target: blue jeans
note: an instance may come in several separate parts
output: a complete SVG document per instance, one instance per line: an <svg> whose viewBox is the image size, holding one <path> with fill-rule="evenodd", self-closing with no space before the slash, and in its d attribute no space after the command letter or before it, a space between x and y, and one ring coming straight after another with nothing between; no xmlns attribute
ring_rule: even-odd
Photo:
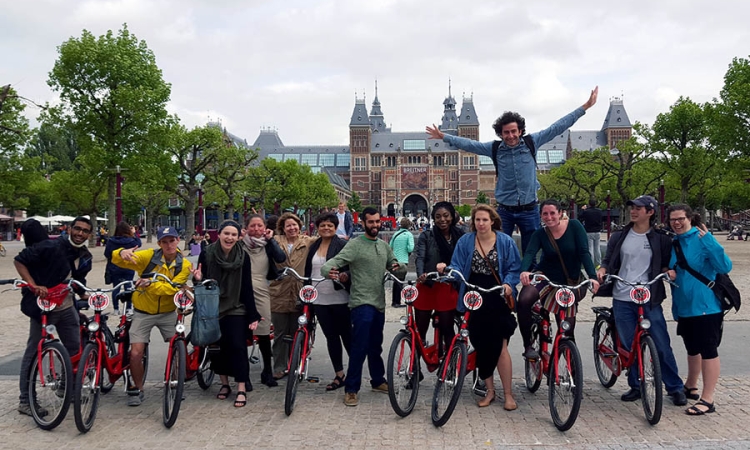
<svg viewBox="0 0 750 450"><path fill-rule="evenodd" d="M601 263L601 232L587 232L588 246L592 259L595 268L599 267Z"/></svg>
<svg viewBox="0 0 750 450"><path fill-rule="evenodd" d="M383 332L385 320L385 313L370 305L363 305L351 309L352 332L351 339L351 351L349 355L349 363L347 375L345 381L345 393L356 393L361 389L362 368L366 357L367 358L372 387L378 386L386 382L385 377L385 369L382 354Z"/></svg>
<svg viewBox="0 0 750 450"><path fill-rule="evenodd" d="M521 233L522 252L525 252L533 232L540 227L541 221L539 208L537 207L530 211L514 212L508 211L499 206L497 211L502 221L502 229L505 234L512 236L515 226L518 226Z"/></svg>
<svg viewBox="0 0 750 450"><path fill-rule="evenodd" d="M649 332L656 345L662 372L662 380L668 393L680 392L685 387L679 375L677 364L671 346L669 334L661 305L654 305L649 303L644 306L644 317L651 321ZM621 343L625 348L630 349L634 338L635 328L638 322L638 305L630 301L623 301L613 300L613 307L616 326ZM630 370L628 374L628 383L631 388L639 389L638 370Z"/></svg>

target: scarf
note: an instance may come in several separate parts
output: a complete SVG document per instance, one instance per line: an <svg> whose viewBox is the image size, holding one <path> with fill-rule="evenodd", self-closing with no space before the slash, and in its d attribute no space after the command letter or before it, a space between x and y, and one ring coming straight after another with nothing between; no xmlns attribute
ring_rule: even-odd
<svg viewBox="0 0 750 450"><path fill-rule="evenodd" d="M220 292L220 305L242 305L240 298L242 280L242 267L245 255L241 248L237 245L233 246L228 256L221 250L221 245L218 241L206 248L208 268L208 273L219 282ZM221 307L222 310L226 309Z"/></svg>
<svg viewBox="0 0 750 450"><path fill-rule="evenodd" d="M457 226L451 226L449 230L451 238L451 242L449 243L438 228L434 228L433 231L434 238L436 242L440 256L441 261L449 264L452 258L455 247L458 240L464 233Z"/></svg>
<svg viewBox="0 0 750 450"><path fill-rule="evenodd" d="M264 238L258 238L252 237L246 234L243 238L243 241L249 249L264 248L267 244L267 240Z"/></svg>

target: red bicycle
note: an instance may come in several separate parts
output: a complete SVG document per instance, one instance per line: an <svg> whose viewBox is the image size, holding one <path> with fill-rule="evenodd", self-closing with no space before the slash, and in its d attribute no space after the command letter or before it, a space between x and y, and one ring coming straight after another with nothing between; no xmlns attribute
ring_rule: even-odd
<svg viewBox="0 0 750 450"><path fill-rule="evenodd" d="M311 359L311 352L314 345L315 337L316 321L311 307L319 295L317 289L314 285L304 285L299 292L299 298L303 306L301 314L298 318L298 328L295 332L288 365L288 380L286 386L284 410L288 417L293 411L298 386L300 381L305 380L317 382L318 378L308 377L309 364ZM298 281L320 283L326 278L301 277L293 268L285 268L278 278L282 279L286 276L294 276Z"/></svg>
<svg viewBox="0 0 750 450"><path fill-rule="evenodd" d="M617 280L631 287L630 292L630 299L638 305L638 319L630 351L624 348L617 332L612 307L591 307L596 314L593 330L593 341L594 359L597 375L602 385L607 388L613 386L624 367L630 370L637 370L640 383L642 405L647 421L653 426L660 421L663 402L661 367L656 346L649 332L651 321L644 317L644 305L650 301L650 293L649 286L663 279L674 285L665 272L647 283L635 283L627 281L616 275L608 274L605 279L605 283Z"/></svg>
<svg viewBox="0 0 750 450"><path fill-rule="evenodd" d="M535 303L532 313L533 321L531 329L531 346L541 355L538 359L525 358L525 381L528 390L533 393L539 388L543 374L547 376L549 389L548 396L551 416L556 428L563 432L571 428L577 419L582 399L583 377L583 369L580 353L574 340L563 334L572 327L566 319L566 310L575 306L575 291L590 284L592 280L586 280L575 286L557 285L541 274L534 274L531 279L532 286L546 280L550 286L557 288L555 299L559 308L556 314L560 325L553 339L550 334L550 322L549 313L541 308L541 302Z"/></svg>
<svg viewBox="0 0 750 450"><path fill-rule="evenodd" d="M165 370L163 408L163 423L167 428L171 428L177 420L183 395L185 381L197 377L199 386L205 390L210 388L215 374L210 365L209 351L206 347L194 346L188 352L187 347L189 339L185 334L185 317L191 313L194 300L194 289L205 289L213 291L218 295L218 285L215 280L207 279L198 283L192 288L188 286L172 282L168 277L160 273L144 274L142 278L150 278L152 282L163 281L180 290L173 296L176 307L175 335L170 339Z"/></svg>
<svg viewBox="0 0 750 450"><path fill-rule="evenodd" d="M481 292L490 293L505 288L501 285L488 289L469 283L464 277L462 273L454 269L450 270L440 281L461 281L468 289L463 298L463 302L466 309L460 321L459 331L454 338L438 370L433 396L431 416L433 424L437 426L442 426L449 420L460 396L467 371L476 371L476 356L474 350L470 348L468 324L471 312L478 309L482 306L483 300ZM475 375L475 388L478 382Z"/></svg>

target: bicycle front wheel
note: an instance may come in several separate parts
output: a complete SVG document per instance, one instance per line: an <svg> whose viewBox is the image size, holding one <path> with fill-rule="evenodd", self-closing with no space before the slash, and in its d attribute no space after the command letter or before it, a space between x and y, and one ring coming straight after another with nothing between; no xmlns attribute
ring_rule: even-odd
<svg viewBox="0 0 750 450"><path fill-rule="evenodd" d="M646 335L641 338L640 345L640 353L639 357L643 368L643 376L640 381L642 406L647 420L651 425L657 424L660 420L663 402L662 377L660 363L657 351L656 346L651 336Z"/></svg>
<svg viewBox="0 0 750 450"><path fill-rule="evenodd" d="M209 350L205 347L200 347L200 352L198 357L199 363L197 374L197 381L202 390L208 390L211 386L215 377L215 373L211 366L211 362L209 356Z"/></svg>
<svg viewBox="0 0 750 450"><path fill-rule="evenodd" d="M90 342L84 347L75 377L74 392L73 397L74 415L76 426L80 432L85 433L89 431L93 425L96 417L101 390L102 378L105 373L97 371L97 365L101 358L98 345L94 342Z"/></svg>
<svg viewBox="0 0 750 450"><path fill-rule="evenodd" d="M619 364L619 356L616 349L616 342L614 336L614 328L602 317L598 317L595 322L593 330L593 346L595 369L600 382L605 388L609 388L614 385L618 377L607 365L606 362L610 362L613 364Z"/></svg>
<svg viewBox="0 0 750 450"><path fill-rule="evenodd" d="M291 352L291 360L287 382L285 396L285 400L284 411L287 416L291 415L293 410L299 383L304 375L304 361L302 357L304 346L304 333L300 331L297 334Z"/></svg>
<svg viewBox="0 0 750 450"><path fill-rule="evenodd" d="M163 402L163 420L164 424L167 428L171 428L174 424L177 418L181 404L184 386L186 367L186 353L185 342L178 338L174 343L171 356L169 370L166 374L164 388L165 388Z"/></svg>
<svg viewBox="0 0 750 450"><path fill-rule="evenodd" d="M538 327L536 324L532 326L531 339L531 345L541 357L534 359L524 358L525 378L525 383L529 392L533 393L537 391L541 384L543 374L542 371L542 366L540 338Z"/></svg>
<svg viewBox="0 0 750 450"><path fill-rule="evenodd" d="M419 389L420 363L420 358L415 349L415 345L410 334L402 330L394 339L391 345L388 358L387 377L389 399L394 412L401 417L406 417L411 413L416 403Z"/></svg>
<svg viewBox="0 0 750 450"><path fill-rule="evenodd" d="M457 341L450 349L448 354L438 370L437 378L433 397L431 418L434 426L442 426L449 420L460 396L466 372L467 362L467 353L466 344L461 341Z"/></svg>
<svg viewBox="0 0 750 450"><path fill-rule="evenodd" d="M117 354L117 345L114 340L114 336L105 322L102 326L102 332L105 344L105 348L109 357L112 358ZM101 382L100 389L103 394L110 392L113 388L115 384L111 380L105 364L102 365Z"/></svg>
<svg viewBox="0 0 750 450"><path fill-rule="evenodd" d="M553 358L549 375L549 404L551 416L556 427L561 431L565 431L571 428L577 419L582 399L583 372L580 354L575 343L570 340L560 340L559 347L557 353L557 358Z"/></svg>
<svg viewBox="0 0 750 450"><path fill-rule="evenodd" d="M30 373L28 386L29 401L33 418L39 427L45 430L51 430L60 424L67 414L73 392L73 370L69 354L60 341L49 341L43 344L41 358L35 354Z"/></svg>

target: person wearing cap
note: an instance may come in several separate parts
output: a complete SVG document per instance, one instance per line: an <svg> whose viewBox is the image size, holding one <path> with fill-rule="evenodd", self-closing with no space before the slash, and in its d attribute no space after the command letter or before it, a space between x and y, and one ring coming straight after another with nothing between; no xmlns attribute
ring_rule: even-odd
<svg viewBox="0 0 750 450"><path fill-rule="evenodd" d="M632 282L648 282L660 274L668 270L671 253L671 238L654 230L656 201L652 196L644 195L625 203L630 209L630 222L620 231L615 232L608 241L606 254L597 273L599 280L603 281L605 274L613 274ZM666 290L662 281L647 287L651 294L650 302L643 306L645 318L651 321L650 333L656 345L662 372L662 379L668 394L675 405L681 406L687 403L684 387L671 346L670 338L661 303L666 297ZM625 348L630 349L634 338L634 331L638 322L638 305L630 300L630 286L616 280L610 287L602 289L596 295L613 297L613 310L616 328L621 342ZM621 396L621 401L634 401L640 399L641 394L637 370L629 370L628 375L629 390Z"/></svg>
<svg viewBox="0 0 750 450"><path fill-rule="evenodd" d="M143 356L153 328L157 327L165 341L172 337L174 330L176 308L173 298L178 289L163 280L152 281L148 278L139 278L136 283L137 289L132 296L134 314L129 334L131 346L130 353L130 368L135 386L129 390L128 406L140 406L144 398L144 373ZM175 227L161 227L157 229L158 248L141 249L137 246L129 249L119 249L112 252L111 262L121 268L133 270L141 277L145 274L154 272L166 275L174 284L185 284L190 276L192 265L188 259L184 258L179 249L179 235Z"/></svg>

